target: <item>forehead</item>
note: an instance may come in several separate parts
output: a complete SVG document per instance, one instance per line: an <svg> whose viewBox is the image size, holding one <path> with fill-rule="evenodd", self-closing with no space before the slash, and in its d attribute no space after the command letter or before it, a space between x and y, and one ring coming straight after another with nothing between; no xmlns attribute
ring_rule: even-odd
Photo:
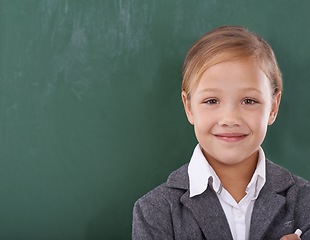
<svg viewBox="0 0 310 240"><path fill-rule="evenodd" d="M247 61L254 61L260 64L258 59L257 59L252 55L246 54L245 52L239 51L225 51L225 52L215 54L215 55L211 56L209 55L202 58L195 60L197 61L194 68L192 72L192 76L190 77L189 84L191 85L190 88L193 88L198 85L199 82L203 74L206 70L211 68L222 63L234 61L246 62Z"/></svg>
<svg viewBox="0 0 310 240"><path fill-rule="evenodd" d="M243 78L248 78L252 76L252 78L258 78L264 76L266 76L264 72L262 70L259 64L257 64L257 61L250 59L240 59L236 60L232 60L220 62L213 65L208 68L202 73L201 78L205 77L207 74L207 76L218 77L225 77L225 79L228 79L236 77Z"/></svg>
<svg viewBox="0 0 310 240"><path fill-rule="evenodd" d="M267 92L271 91L270 81L257 63L253 60L237 60L235 61L228 61L219 63L212 66L203 72L196 87L196 90L206 89L237 89L237 88L242 90L247 89L258 89L256 90Z"/></svg>

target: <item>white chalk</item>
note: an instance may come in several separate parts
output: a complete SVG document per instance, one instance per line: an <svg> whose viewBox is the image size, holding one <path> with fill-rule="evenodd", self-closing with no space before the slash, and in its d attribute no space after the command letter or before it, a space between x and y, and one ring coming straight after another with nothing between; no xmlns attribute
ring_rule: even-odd
<svg viewBox="0 0 310 240"><path fill-rule="evenodd" d="M299 238L301 236L302 232L300 229L297 229L294 234L296 234Z"/></svg>

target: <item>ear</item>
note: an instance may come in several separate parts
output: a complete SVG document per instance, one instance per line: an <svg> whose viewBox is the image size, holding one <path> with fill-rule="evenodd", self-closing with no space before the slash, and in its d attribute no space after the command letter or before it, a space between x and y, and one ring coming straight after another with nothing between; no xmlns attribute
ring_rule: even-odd
<svg viewBox="0 0 310 240"><path fill-rule="evenodd" d="M272 125L275 121L278 113L281 99L281 91L280 91L274 96L271 108L271 111L269 116L268 125Z"/></svg>
<svg viewBox="0 0 310 240"><path fill-rule="evenodd" d="M194 124L192 111L191 109L190 100L189 100L187 95L184 90L183 92L182 90L182 100L185 112L187 116L188 121L193 125Z"/></svg>

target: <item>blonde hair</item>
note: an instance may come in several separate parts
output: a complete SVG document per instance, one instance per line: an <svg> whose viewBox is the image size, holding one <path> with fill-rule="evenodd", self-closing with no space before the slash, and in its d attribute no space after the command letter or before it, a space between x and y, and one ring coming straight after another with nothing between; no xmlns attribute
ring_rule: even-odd
<svg viewBox="0 0 310 240"><path fill-rule="evenodd" d="M186 94L189 99L190 97L190 93L198 84L202 74L210 67L222 62L234 60L247 59L254 59L271 82L271 86L273 97L280 91L282 91L283 86L281 73L273 51L269 44L266 41L256 34L251 32L244 28L239 26L223 26L218 28L217 28L203 36L191 47L186 56L183 66L183 74L182 89Z"/></svg>

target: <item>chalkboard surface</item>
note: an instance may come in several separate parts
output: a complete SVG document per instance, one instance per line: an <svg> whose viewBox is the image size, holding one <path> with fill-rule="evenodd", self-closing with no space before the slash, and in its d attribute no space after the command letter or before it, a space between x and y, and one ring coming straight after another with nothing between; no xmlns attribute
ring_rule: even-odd
<svg viewBox="0 0 310 240"><path fill-rule="evenodd" d="M0 239L9 240L52 240L131 239L131 214L134 201L148 191L165 180L171 171L188 162L196 142L192 128L187 122L182 107L180 93L182 63L186 53L193 42L208 30L221 25L242 25L264 37L274 49L284 76L284 95L278 120L270 129L264 147L267 157L305 178L310 179L309 143L310 125L310 54L309 1L269 0L258 1L250 0L194 0L153 1L139 0L0 0Z"/></svg>

